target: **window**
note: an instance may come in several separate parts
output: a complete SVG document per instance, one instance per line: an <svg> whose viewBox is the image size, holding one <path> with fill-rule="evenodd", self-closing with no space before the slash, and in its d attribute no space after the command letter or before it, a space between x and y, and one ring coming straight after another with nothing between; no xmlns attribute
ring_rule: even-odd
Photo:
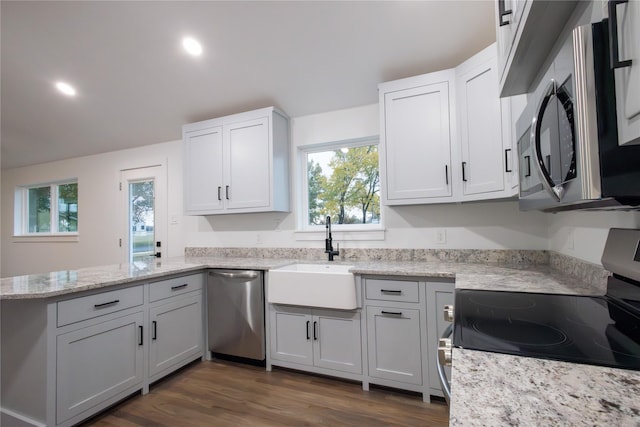
<svg viewBox="0 0 640 427"><path fill-rule="evenodd" d="M302 228L309 230L317 229L325 224L326 217L330 215L332 223L338 228L351 230L379 228L381 223L378 154L377 141L373 140L316 146L304 149L301 154L301 160L305 165L301 168L305 174L302 180L305 184L303 190Z"/></svg>
<svg viewBox="0 0 640 427"><path fill-rule="evenodd" d="M78 185L76 181L34 186L19 187L16 192L16 214L15 235L29 235L74 234L78 232Z"/></svg>

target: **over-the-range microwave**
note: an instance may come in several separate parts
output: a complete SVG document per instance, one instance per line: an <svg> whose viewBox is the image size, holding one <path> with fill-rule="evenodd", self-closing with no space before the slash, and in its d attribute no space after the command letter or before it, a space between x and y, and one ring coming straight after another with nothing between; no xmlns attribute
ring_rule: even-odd
<svg viewBox="0 0 640 427"><path fill-rule="evenodd" d="M528 104L516 124L520 181L519 209L553 211L577 209L638 209L640 205L640 145L619 146L616 121L615 94L615 82L609 54L609 24L607 19L601 22L577 27L565 41L536 88L528 94Z"/></svg>

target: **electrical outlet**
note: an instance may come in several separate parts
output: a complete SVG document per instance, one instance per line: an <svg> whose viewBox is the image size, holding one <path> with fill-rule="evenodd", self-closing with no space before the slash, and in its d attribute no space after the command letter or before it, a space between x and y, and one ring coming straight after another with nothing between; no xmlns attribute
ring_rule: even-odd
<svg viewBox="0 0 640 427"><path fill-rule="evenodd" d="M258 232L257 234L256 232L256 244L262 244L263 242L262 234Z"/></svg>
<svg viewBox="0 0 640 427"><path fill-rule="evenodd" d="M436 243L439 244L446 244L446 230L444 229L439 229L437 230L436 231Z"/></svg>
<svg viewBox="0 0 640 427"><path fill-rule="evenodd" d="M575 245L574 238L574 232L573 230L569 232L569 233L567 241L567 248L570 250L574 250Z"/></svg>

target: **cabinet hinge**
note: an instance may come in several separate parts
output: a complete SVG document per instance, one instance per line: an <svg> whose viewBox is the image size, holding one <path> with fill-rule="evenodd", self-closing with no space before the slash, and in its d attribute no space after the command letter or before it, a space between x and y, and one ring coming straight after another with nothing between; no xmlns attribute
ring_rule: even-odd
<svg viewBox="0 0 640 427"><path fill-rule="evenodd" d="M122 182L119 182L119 190L122 191Z"/></svg>

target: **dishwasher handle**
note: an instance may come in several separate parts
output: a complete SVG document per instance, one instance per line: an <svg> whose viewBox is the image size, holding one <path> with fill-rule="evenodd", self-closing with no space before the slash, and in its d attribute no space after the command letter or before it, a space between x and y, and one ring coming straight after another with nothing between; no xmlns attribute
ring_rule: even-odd
<svg viewBox="0 0 640 427"><path fill-rule="evenodd" d="M208 275L213 276L236 279L237 278L246 279L254 279L259 277L259 272L253 271L226 272L220 271L210 271Z"/></svg>

